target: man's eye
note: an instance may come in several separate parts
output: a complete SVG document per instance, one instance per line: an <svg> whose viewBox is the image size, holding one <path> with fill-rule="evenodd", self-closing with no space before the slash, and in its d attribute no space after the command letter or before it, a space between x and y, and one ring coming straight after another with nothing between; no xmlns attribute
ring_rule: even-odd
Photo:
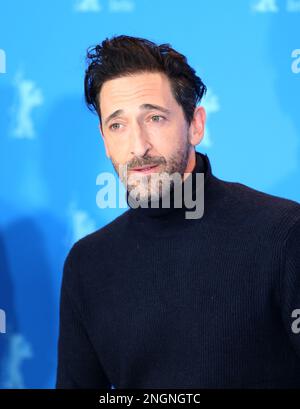
<svg viewBox="0 0 300 409"><path fill-rule="evenodd" d="M117 128L113 126L116 125L121 125L118 123L112 123L114 124L110 125L109 129L116 130L114 129L119 129L117 126Z"/></svg>
<svg viewBox="0 0 300 409"><path fill-rule="evenodd" d="M163 118L164 120L164 117L160 115L154 115L150 118ZM159 121L153 121L156 122L161 122Z"/></svg>

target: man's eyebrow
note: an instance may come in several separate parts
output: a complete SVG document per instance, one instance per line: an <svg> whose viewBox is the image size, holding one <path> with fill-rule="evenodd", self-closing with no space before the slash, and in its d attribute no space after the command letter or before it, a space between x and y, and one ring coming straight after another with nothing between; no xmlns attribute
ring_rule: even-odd
<svg viewBox="0 0 300 409"><path fill-rule="evenodd" d="M146 103L139 106L140 110L158 110L163 112L166 114L170 114L171 112L170 110L161 106L154 104ZM119 109L115 111L107 117L104 123L105 123L106 126L110 120L124 113L124 110L120 109Z"/></svg>

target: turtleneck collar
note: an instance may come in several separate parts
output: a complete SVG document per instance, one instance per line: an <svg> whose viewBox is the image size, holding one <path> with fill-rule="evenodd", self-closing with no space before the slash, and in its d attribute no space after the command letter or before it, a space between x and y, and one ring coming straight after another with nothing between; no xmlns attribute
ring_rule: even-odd
<svg viewBox="0 0 300 409"><path fill-rule="evenodd" d="M143 220L147 222L150 220L161 219L167 220L168 219L182 219L184 216L186 211L193 211L193 208L186 207L186 202L183 197L185 190L183 185L181 190L182 194L182 200L181 207L175 207L174 195L174 191L173 187L170 191L170 206L164 208L160 199L157 207L151 207L151 202L148 203L148 207L142 207L140 206L136 208L130 206L130 202L128 199L128 191L126 197L127 203L130 208L131 214L132 212L132 217L139 221ZM195 151L195 165L192 171L186 178L182 183L184 184L188 183L192 183L192 197L195 201L195 195L196 191L199 187L200 180L196 178L196 173L204 173L204 185L209 178L211 174L211 167L209 159L206 154ZM191 178L193 180L190 182L186 182Z"/></svg>

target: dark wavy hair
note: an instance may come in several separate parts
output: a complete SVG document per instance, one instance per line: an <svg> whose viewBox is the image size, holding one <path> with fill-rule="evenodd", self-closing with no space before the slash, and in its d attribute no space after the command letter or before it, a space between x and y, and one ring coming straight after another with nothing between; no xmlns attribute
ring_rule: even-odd
<svg viewBox="0 0 300 409"><path fill-rule="evenodd" d="M143 38L135 37L124 35L107 38L99 45L89 47L87 51L86 60L88 66L85 71L84 85L85 99L88 108L92 111L97 112L101 123L101 113L99 103L99 95L102 86L105 81L116 78L146 72L155 72L164 73L169 79L172 93L178 104L182 106L187 124L191 123L196 105L200 102L207 89L200 78L196 74L194 69L188 64L185 56L176 51L168 44L164 44L158 45L153 42Z"/></svg>

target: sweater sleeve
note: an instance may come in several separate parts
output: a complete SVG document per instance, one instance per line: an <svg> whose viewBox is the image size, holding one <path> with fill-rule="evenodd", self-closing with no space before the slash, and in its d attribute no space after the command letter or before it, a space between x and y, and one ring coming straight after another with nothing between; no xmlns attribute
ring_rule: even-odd
<svg viewBox="0 0 300 409"><path fill-rule="evenodd" d="M63 274L60 296L59 325L58 352L58 360L56 378L56 389L73 389L77 388L96 389L110 389L111 385L103 369L89 338L84 325L75 301L71 295L70 288L74 287L74 277L70 263L71 257L70 252L64 263Z"/></svg>
<svg viewBox="0 0 300 409"><path fill-rule="evenodd" d="M281 280L281 309L283 321L293 347L300 358L300 217L294 224L290 230L285 242L283 250L283 264Z"/></svg>

